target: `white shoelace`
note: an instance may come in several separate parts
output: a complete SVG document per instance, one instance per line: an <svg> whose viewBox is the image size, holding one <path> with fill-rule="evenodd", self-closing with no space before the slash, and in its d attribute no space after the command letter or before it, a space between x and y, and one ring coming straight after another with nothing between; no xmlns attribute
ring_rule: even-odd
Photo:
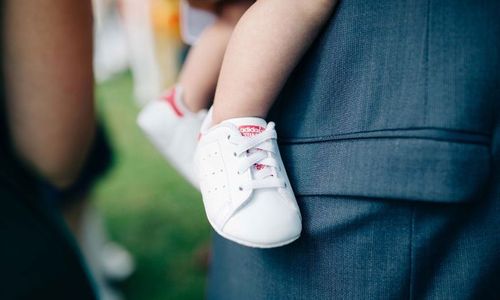
<svg viewBox="0 0 500 300"><path fill-rule="evenodd" d="M259 134L251 137L244 137L240 135L233 137L229 136L230 141L239 146L233 155L240 157L241 161L238 167L238 172L243 173L247 171L251 171L251 168L256 165L262 165L263 169L253 171L253 179L249 182L241 186L240 189L244 190L248 190L272 188L284 188L286 185L283 179L278 177L278 173L281 171L279 164L275 158L276 154L271 141L277 138L274 122L270 122L265 130Z"/></svg>

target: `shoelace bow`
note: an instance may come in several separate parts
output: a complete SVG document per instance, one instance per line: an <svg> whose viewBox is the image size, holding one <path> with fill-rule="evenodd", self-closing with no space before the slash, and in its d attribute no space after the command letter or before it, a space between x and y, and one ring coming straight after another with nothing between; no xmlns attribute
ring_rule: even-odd
<svg viewBox="0 0 500 300"><path fill-rule="evenodd" d="M244 154L247 154L242 158L238 168L238 172L243 173L247 171L255 165L262 165L264 168L255 172L251 181L245 184L240 187L241 190L248 190L271 188L281 188L285 187L284 179L276 177L280 170L280 166L275 158L276 154L271 141L278 138L275 129L275 124L271 121L265 130L259 134L251 137L236 136L231 138L237 146L237 148L234 155L239 157Z"/></svg>

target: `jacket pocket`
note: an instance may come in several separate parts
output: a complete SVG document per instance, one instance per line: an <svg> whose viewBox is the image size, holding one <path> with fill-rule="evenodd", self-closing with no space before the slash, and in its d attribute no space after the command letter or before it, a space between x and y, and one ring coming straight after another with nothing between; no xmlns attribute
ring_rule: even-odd
<svg viewBox="0 0 500 300"><path fill-rule="evenodd" d="M471 201L479 196L488 181L491 165L490 138L487 136L436 129L423 129L421 130L393 130L308 139L292 139L281 142L280 149L294 190L297 195L331 195L419 201L426 201L450 203Z"/></svg>

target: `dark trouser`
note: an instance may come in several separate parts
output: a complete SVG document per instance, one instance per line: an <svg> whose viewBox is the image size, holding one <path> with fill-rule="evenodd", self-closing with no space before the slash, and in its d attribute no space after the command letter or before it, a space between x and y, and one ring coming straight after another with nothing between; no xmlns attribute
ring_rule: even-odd
<svg viewBox="0 0 500 300"><path fill-rule="evenodd" d="M30 195L33 187L28 185L24 186L19 182L12 183L0 176L0 295L0 299L96 299L86 273L82 266L76 247L64 228L61 217L54 211L43 204L40 199Z"/></svg>
<svg viewBox="0 0 500 300"><path fill-rule="evenodd" d="M214 239L214 255L209 286L209 299L463 299L493 299L499 293L500 263L499 257L500 239L491 239L500 228L500 222L494 216L500 212L500 201L485 203L458 205L388 201L334 197L301 197L298 199L304 218L304 229L302 237L295 244L272 250L260 250L239 246L217 236Z"/></svg>

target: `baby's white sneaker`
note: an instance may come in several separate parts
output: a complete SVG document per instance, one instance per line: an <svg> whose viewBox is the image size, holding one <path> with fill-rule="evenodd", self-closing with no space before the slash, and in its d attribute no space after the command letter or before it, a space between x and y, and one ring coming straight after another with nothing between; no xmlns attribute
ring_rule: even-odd
<svg viewBox="0 0 500 300"><path fill-rule="evenodd" d="M195 162L199 175L200 187L207 216L210 223L217 233L226 238L242 245L260 248L269 248L282 246L290 243L299 238L302 228L300 212L292 190L278 149L276 132L274 123L267 124L265 120L258 118L239 118L228 120L212 128L210 112L201 130L201 136L195 156Z"/></svg>
<svg viewBox="0 0 500 300"><path fill-rule="evenodd" d="M158 99L152 101L145 106L138 116L138 124L152 143L180 174L184 176L194 187L199 188L197 177L194 172L193 161L201 125L207 113L205 109L197 113L193 113L186 108L183 101L183 92L182 87L178 86L167 91Z"/></svg>

